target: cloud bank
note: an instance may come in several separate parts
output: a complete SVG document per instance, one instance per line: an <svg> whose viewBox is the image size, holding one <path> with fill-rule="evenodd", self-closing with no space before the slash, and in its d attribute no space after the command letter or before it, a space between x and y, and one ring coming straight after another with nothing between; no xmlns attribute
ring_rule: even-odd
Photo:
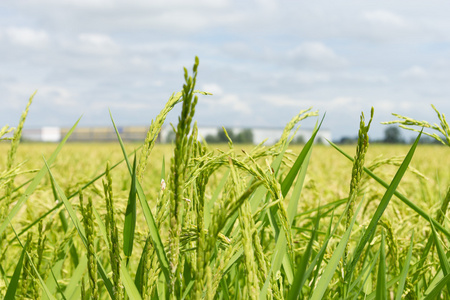
<svg viewBox="0 0 450 300"><path fill-rule="evenodd" d="M450 112L450 89L447 83L450 78L450 22L446 13L450 7L447 1L409 1L407 5L390 1L380 1L371 4L348 0L331 3L327 1L206 1L131 1L97 0L57 1L5 0L0 3L0 100L2 107L0 116L4 124L15 125L29 96L37 89L37 95L29 116L28 126L71 126L83 113L82 126L109 125L108 107L120 125L147 125L157 114L173 91L178 91L183 83L183 65L190 69L196 55L200 57L198 87L215 95L201 98L196 112L198 124L208 126L237 126L282 127L299 111L311 106L327 114L324 126L331 129L334 138L357 134L360 112L375 107L375 122L391 120L393 112L435 122L431 102L443 113ZM379 138L385 128L377 124L371 133ZM169 121L176 122L176 110L169 117ZM312 120L304 126L315 125Z"/></svg>

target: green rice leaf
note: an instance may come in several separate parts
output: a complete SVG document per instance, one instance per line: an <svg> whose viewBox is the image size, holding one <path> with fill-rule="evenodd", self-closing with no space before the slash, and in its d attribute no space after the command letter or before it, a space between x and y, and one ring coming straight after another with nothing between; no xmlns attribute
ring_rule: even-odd
<svg viewBox="0 0 450 300"><path fill-rule="evenodd" d="M437 299L437 298L443 289L446 285L450 284L450 274L447 274L446 276L442 278L429 294L428 294L422 299L425 300L432 300Z"/></svg>
<svg viewBox="0 0 450 300"><path fill-rule="evenodd" d="M187 285L185 290L181 299L183 300L186 299L192 289L192 288L194 284L194 280L191 280L188 285Z"/></svg>
<svg viewBox="0 0 450 300"><path fill-rule="evenodd" d="M298 173L299 175L295 188L294 193L289 202L288 209L287 211L289 224L292 224L297 211L298 202L306 173L307 168L312 149L313 143L318 131L320 128L324 118L322 119L318 127L317 127L297 158L294 164L281 184L281 189L283 197L286 196L294 181ZM271 274L276 274L281 267L282 263L289 282L293 284L293 266L286 252L286 237L283 229L275 227L274 228L275 234L278 238L276 244L274 253L272 257L271 266L269 273L263 286L260 292L260 299L265 299L271 278ZM273 211L269 209L269 213L272 215L272 219L274 218ZM272 226L276 224L276 222L272 222Z"/></svg>
<svg viewBox="0 0 450 300"><path fill-rule="evenodd" d="M28 261L30 264L34 272L34 274L38 279L46 297L51 300L56 300L52 294L50 292L42 278L37 270L35 265L32 259L29 255L27 251L27 245L23 245L18 236L14 228L11 223L11 227L20 245L23 249L24 254L27 256ZM26 244L30 243L29 242L28 239ZM8 298L7 298L5 295L5 299L10 299Z"/></svg>
<svg viewBox="0 0 450 300"><path fill-rule="evenodd" d="M373 258L369 265L366 266L358 277L357 280L354 281L350 287L349 292L363 279L364 279L358 293L356 293L353 299L356 300L361 293L362 291L366 295L371 294L372 292L372 270L374 269L376 262L377 262L380 255L380 250L382 249L379 249Z"/></svg>
<svg viewBox="0 0 450 300"><path fill-rule="evenodd" d="M444 276L450 274L450 264L448 260L444 249L440 241L432 222L430 222L434 238L435 243L439 258L442 271ZM448 290L449 292L450 290L450 282L447 286Z"/></svg>
<svg viewBox="0 0 450 300"><path fill-rule="evenodd" d="M334 214L334 210L330 219L325 239L325 243L324 244L319 251L312 261L305 273L304 278L309 278L310 275L314 272L312 281L310 282L310 286L315 286L316 281L317 281L320 269L325 253L325 251L327 248L328 243L331 237L333 236L332 231L332 226ZM310 295L312 294L313 290L310 290Z"/></svg>
<svg viewBox="0 0 450 300"><path fill-rule="evenodd" d="M211 211L215 202L218 198L226 183L230 174L230 170L227 170L223 177L214 191L214 192L210 200L205 204L204 213L204 220L205 228L209 228L209 226L211 222Z"/></svg>
<svg viewBox="0 0 450 300"><path fill-rule="evenodd" d="M231 258L228 262L226 266L223 271L224 275L237 263L244 253L243 248L239 248L239 249Z"/></svg>
<svg viewBox="0 0 450 300"><path fill-rule="evenodd" d="M28 198L35 190L44 176L46 175L47 169L46 165L44 165L27 188L23 195L22 195L8 215L3 222L0 227L0 236L1 236L9 223L19 211L22 206ZM50 164L54 164L53 163L67 140L73 132L81 119L81 116L59 144L46 163Z"/></svg>
<svg viewBox="0 0 450 300"><path fill-rule="evenodd" d="M123 249L125 256L130 257L132 254L134 239L135 230L136 222L136 157L135 155L133 164L132 181L125 215L125 219L123 233Z"/></svg>
<svg viewBox="0 0 450 300"><path fill-rule="evenodd" d="M140 203L143 210L143 213L147 223L152 241L156 251L160 264L161 269L163 272L166 282L170 282L169 262L160 236L159 231L152 213L150 209L145 195L139 181L136 181L136 188ZM124 156L130 175L133 173L124 145L114 121L110 111L110 116Z"/></svg>
<svg viewBox="0 0 450 300"><path fill-rule="evenodd" d="M11 279L8 286L4 299L6 300L10 300L15 299L15 295L18 287L19 285L19 279L22 271L23 263L26 251L26 247L27 248L29 244L29 239L23 248L21 255L17 263L15 270Z"/></svg>
<svg viewBox="0 0 450 300"><path fill-rule="evenodd" d="M294 164L281 184L281 189L284 198L286 196L296 177L302 167L305 160L309 154L316 136L323 122L325 115L321 121L318 127L314 131L312 135L308 141L303 148L301 152L294 163ZM306 166L304 166L304 172L306 172ZM296 210L292 213L295 215Z"/></svg>
<svg viewBox="0 0 450 300"><path fill-rule="evenodd" d="M147 248L149 241L149 239L146 239L146 242L143 248L140 258L138 266L135 277L135 282L134 280L135 285L140 293L141 295L142 293L142 289L144 285L144 283L142 280L142 275L144 271L144 267L145 261L144 263L145 253L146 255L145 250Z"/></svg>
<svg viewBox="0 0 450 300"><path fill-rule="evenodd" d="M380 249L380 258L379 263L377 280L376 295L376 299L381 300L388 300L387 296L386 277L386 265L385 244L385 237L384 232L382 229Z"/></svg>
<svg viewBox="0 0 450 300"><path fill-rule="evenodd" d="M401 300L401 298L403 293L406 280L411 260L413 246L414 232L413 232L411 237L411 241L407 256L406 256L402 270L400 275L400 279L396 295L395 300Z"/></svg>
<svg viewBox="0 0 450 300"><path fill-rule="evenodd" d="M419 141L421 134L419 134L402 163L386 191L377 208L364 234L356 248L351 263L347 265L345 273L345 281L349 282L352 274L361 255L364 248L374 232L378 222L381 217L382 216L402 178L405 173L412 158Z"/></svg>
<svg viewBox="0 0 450 300"><path fill-rule="evenodd" d="M53 212L60 208L63 204L64 203L60 202L51 209L49 210L38 218L36 219L23 229L22 230L18 235L19 236L23 235L25 233L31 228L49 215ZM103 177L106 173L107 172L103 172L95 177L85 184L79 189L84 190L90 186L94 183L99 179ZM78 195L79 191L77 191L66 197L69 199L69 200ZM114 165L110 167L110 170L114 169L124 161L124 159L123 159ZM137 150L139 150L141 146L134 151L129 154L130 155L134 154Z"/></svg>
<svg viewBox="0 0 450 300"><path fill-rule="evenodd" d="M67 198L62 190L57 183L49 167L47 162L44 157L44 161L47 167L47 169L54 184L56 190L59 196L63 202L68 213L85 247L87 248L87 241L84 230L71 204ZM112 283L107 276L103 266L97 256L95 256L97 263L98 267L98 271L101 277L110 296L113 298L114 296Z"/></svg>
<svg viewBox="0 0 450 300"><path fill-rule="evenodd" d="M445 229L442 225L423 210L399 192L394 190L394 195L418 214L424 218L428 221L430 220L437 229L441 232L446 235L449 240L450 238L450 232ZM371 171L364 166L364 171L371 177L380 184L386 188L390 186ZM346 153L335 144L330 141L328 141L329 144L346 157L350 160L353 161L352 157Z"/></svg>
<svg viewBox="0 0 450 300"><path fill-rule="evenodd" d="M293 300L298 299L302 288L306 281L306 277L307 265L311 255L312 251L313 242L315 241L316 237L316 231L318 227L319 223L320 215L316 216L316 223L315 225L306 249L302 257L299 265L297 268L293 282L292 286L290 288L288 296L288 300Z"/></svg>
<svg viewBox="0 0 450 300"><path fill-rule="evenodd" d="M120 274L121 280L124 286L127 293L128 298L131 300L140 300L142 299L140 294L133 281L129 273L128 272L127 267L125 264L121 264L120 270Z"/></svg>
<svg viewBox="0 0 450 300"><path fill-rule="evenodd" d="M79 299L81 291L80 282L81 281L86 269L87 269L87 256L83 255L81 258L80 262L72 274L69 282L67 286L66 287L64 292L68 300L69 299L75 299L73 300Z"/></svg>
<svg viewBox="0 0 450 300"><path fill-rule="evenodd" d="M104 224L102 219L96 208L93 206L92 205L93 212L98 226L100 230L101 235L106 244L108 244L108 235L107 233L105 224Z"/></svg>
<svg viewBox="0 0 450 300"><path fill-rule="evenodd" d="M387 282L386 286L388 289L391 288L399 281L400 277L401 276L396 276ZM365 296L364 300L371 300L376 299L376 290L369 295Z"/></svg>
<svg viewBox="0 0 450 300"><path fill-rule="evenodd" d="M362 205L362 200L356 210L349 226L347 230L342 237L338 245L334 251L332 256L328 262L328 263L310 299L315 300L320 300L322 299L333 276L336 270L343 255L349 239L351 231L355 222L359 211Z"/></svg>

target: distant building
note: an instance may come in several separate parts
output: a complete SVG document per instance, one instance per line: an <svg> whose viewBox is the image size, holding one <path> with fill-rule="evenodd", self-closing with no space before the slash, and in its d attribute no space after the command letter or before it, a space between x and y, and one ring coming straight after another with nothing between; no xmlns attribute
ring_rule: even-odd
<svg viewBox="0 0 450 300"><path fill-rule="evenodd" d="M61 129L58 127L41 127L43 128L35 129L23 129L22 134L22 138L25 140L29 141L48 142L59 142L61 139Z"/></svg>
<svg viewBox="0 0 450 300"><path fill-rule="evenodd" d="M70 142L112 142L117 141L117 136L114 127L77 127L71 135L69 139ZM22 138L27 141L44 142L58 142L69 132L70 128L48 127L43 127L38 129L31 129L25 128L22 134ZM275 144L280 138L283 132L284 128L261 128L257 127L253 128L235 127L231 127L232 132L237 136L242 130L251 129L253 136L253 141L255 145L265 140L266 145ZM149 128L148 126L126 126L117 128L123 141L128 142L144 142ZM169 143L174 140L175 135L171 126L163 126L156 142ZM221 127L198 127L199 138L217 135L219 130L223 130ZM311 137L313 130L300 128L293 141L299 141L306 142ZM326 144L325 140L331 140L331 131L327 129L321 129L318 133L315 141Z"/></svg>

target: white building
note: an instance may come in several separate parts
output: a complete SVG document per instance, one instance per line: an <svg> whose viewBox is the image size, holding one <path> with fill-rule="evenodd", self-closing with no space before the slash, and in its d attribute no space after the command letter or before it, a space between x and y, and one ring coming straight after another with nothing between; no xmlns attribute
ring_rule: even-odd
<svg viewBox="0 0 450 300"><path fill-rule="evenodd" d="M33 129L23 129L22 133L22 137L23 139L28 141L43 142L58 142L62 139L61 133L61 129L58 127L41 127L43 128Z"/></svg>
<svg viewBox="0 0 450 300"><path fill-rule="evenodd" d="M89 142L105 142L117 140L116 133L112 127L80 127L75 129L68 141ZM68 132L69 128L49 127L34 129L29 129L25 128L22 133L23 139L28 141L43 142L59 142ZM244 130L251 129L253 136L253 143L258 144L264 141L266 145L273 145L279 140L283 132L284 128L254 128L230 127L231 130L235 136ZM138 127L120 127L119 131L123 140L129 142L140 142L145 140L148 128L144 126ZM157 141L163 143L169 143L174 140L175 135L171 126L163 126ZM211 136L215 137L222 128L210 126L211 127L198 127L199 139ZM308 141L312 134L313 130L300 128L293 141L301 140L303 144ZM331 131L327 129L320 129L316 137L315 142L327 144L325 139L331 140Z"/></svg>

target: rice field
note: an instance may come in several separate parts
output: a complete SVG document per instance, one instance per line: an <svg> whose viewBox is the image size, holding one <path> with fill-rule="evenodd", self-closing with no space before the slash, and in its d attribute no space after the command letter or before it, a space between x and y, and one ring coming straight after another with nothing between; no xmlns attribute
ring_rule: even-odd
<svg viewBox="0 0 450 300"><path fill-rule="evenodd" d="M12 140L1 142L0 173L0 295L6 299L322 299L448 299L450 294L449 230L450 174L449 128L444 116L437 111L441 125L426 124L397 115L399 125L440 132L441 146L418 144L420 133L414 145L370 145L370 120L361 115L358 144L351 146L313 145L315 135L303 146L290 146L291 134L304 118L316 117L316 112L305 110L288 120L285 131L276 145L210 145L198 141L195 119L198 92L195 88L198 59L190 75L185 71L185 83L181 92L171 96L166 106L152 123L146 140L139 144L123 144L118 133L118 142L111 144L70 144L70 134L59 144L20 144L20 132L27 114L25 110ZM183 106L173 145L162 145L154 143L167 114L176 105ZM0 135L10 130L4 126ZM318 131L322 123L318 118Z"/></svg>

